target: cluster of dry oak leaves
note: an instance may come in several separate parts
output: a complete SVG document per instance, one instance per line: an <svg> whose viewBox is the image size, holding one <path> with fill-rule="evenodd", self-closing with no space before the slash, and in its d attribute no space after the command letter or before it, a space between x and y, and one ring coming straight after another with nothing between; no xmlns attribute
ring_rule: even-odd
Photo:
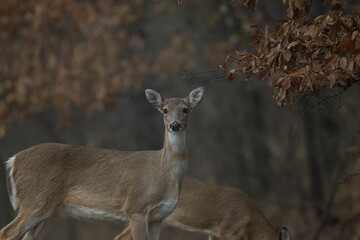
<svg viewBox="0 0 360 240"><path fill-rule="evenodd" d="M274 31L270 32L267 27L254 26L252 41L254 52L244 51L238 51L233 54L228 55L222 67L227 71L227 80L233 80L235 74L246 73L254 74L267 81L274 87L273 96L278 104L282 106L289 104L294 104L299 96L318 95L322 90L338 88L345 89L359 82L360 64L360 14L342 16L341 4L334 4L328 14L318 16L313 19L306 17L310 7L307 1L299 0L282 0L287 5L289 19L279 21ZM253 9L257 2L249 0L245 2L249 8Z"/></svg>

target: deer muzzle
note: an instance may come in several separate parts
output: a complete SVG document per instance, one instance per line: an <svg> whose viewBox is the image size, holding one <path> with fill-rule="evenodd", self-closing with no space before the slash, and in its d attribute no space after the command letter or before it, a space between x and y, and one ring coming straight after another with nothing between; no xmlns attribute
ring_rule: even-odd
<svg viewBox="0 0 360 240"><path fill-rule="evenodd" d="M176 121L175 121L171 123L170 126L170 130L176 132L181 130L182 126L182 124L180 122Z"/></svg>

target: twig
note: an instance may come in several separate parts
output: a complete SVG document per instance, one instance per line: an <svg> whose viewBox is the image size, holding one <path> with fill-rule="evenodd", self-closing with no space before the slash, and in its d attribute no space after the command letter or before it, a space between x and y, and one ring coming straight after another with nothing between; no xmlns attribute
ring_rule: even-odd
<svg viewBox="0 0 360 240"><path fill-rule="evenodd" d="M322 112L326 110L326 109L336 98L342 94L345 90L342 90L338 92L329 96L327 96L315 102L307 107L304 111L306 111L310 109L315 109L319 106L321 107L317 108L322 111Z"/></svg>
<svg viewBox="0 0 360 240"><path fill-rule="evenodd" d="M207 69L199 71L193 72L178 72L176 73L183 76L179 79L184 79L188 77L193 75L197 75L207 73L220 72L224 72L224 69L218 68L215 68L211 69Z"/></svg>
<svg viewBox="0 0 360 240"><path fill-rule="evenodd" d="M182 75L182 78L180 79L183 79L189 76L194 75L202 74L206 73L219 72L224 72L224 70L220 68L217 68L213 69L208 69L199 71L191 72L177 72L177 74Z"/></svg>
<svg viewBox="0 0 360 240"><path fill-rule="evenodd" d="M360 175L360 171L355 171L357 172L353 172L348 174L344 176L342 180L337 181L338 183L343 184L348 182L354 177L358 175Z"/></svg>
<svg viewBox="0 0 360 240"><path fill-rule="evenodd" d="M360 77L357 77L356 79L351 86L346 89L343 89L337 92L336 93L322 98L307 106L299 115L300 115L298 118L294 127L291 135L293 135L295 131L297 126L300 121L299 119L307 112L311 110L317 110L322 113L327 109L329 105L339 97L346 91L352 87L360 83Z"/></svg>

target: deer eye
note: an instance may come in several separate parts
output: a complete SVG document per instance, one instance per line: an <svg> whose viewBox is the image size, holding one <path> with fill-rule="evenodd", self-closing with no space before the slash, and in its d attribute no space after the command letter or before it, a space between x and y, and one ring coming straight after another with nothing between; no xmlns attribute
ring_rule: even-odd
<svg viewBox="0 0 360 240"><path fill-rule="evenodd" d="M164 108L163 111L163 112L165 115L168 111L168 109Z"/></svg>
<svg viewBox="0 0 360 240"><path fill-rule="evenodd" d="M188 109L187 108L183 108L182 111L184 113L188 113Z"/></svg>

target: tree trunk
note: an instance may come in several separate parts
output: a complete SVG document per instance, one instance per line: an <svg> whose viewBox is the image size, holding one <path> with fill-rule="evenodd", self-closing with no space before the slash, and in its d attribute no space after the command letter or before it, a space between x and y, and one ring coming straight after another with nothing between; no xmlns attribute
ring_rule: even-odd
<svg viewBox="0 0 360 240"><path fill-rule="evenodd" d="M322 184L322 178L320 169L319 164L317 142L317 135L315 131L315 125L316 123L310 111L305 111L304 115L305 125L305 145L307 153L307 160L309 169L309 173L311 184L310 194L312 202L315 203L315 210L318 216L321 217L323 211L322 207L322 203L324 199L324 192Z"/></svg>

